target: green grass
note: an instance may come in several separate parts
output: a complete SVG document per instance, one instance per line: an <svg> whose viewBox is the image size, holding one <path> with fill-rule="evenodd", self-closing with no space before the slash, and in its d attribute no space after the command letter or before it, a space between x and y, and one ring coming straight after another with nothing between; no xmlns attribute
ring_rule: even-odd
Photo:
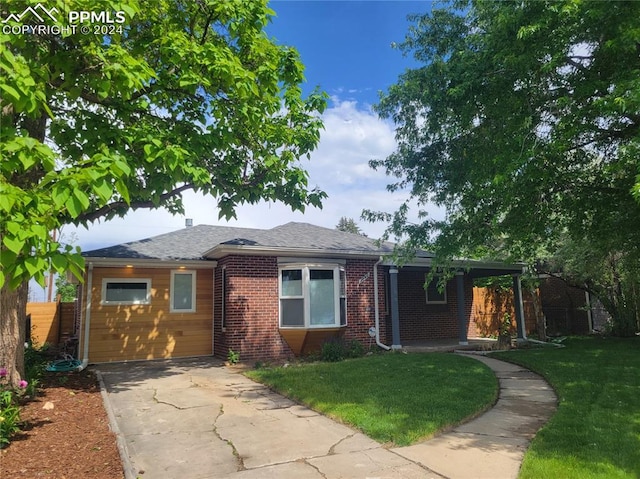
<svg viewBox="0 0 640 479"><path fill-rule="evenodd" d="M604 338L572 338L563 343L567 346L561 349L549 348L497 353L492 357L517 363L543 375L554 388L559 397L558 411L536 436L525 456L520 475L520 479L541 478L585 479L640 478L640 338L626 339Z"/></svg>
<svg viewBox="0 0 640 479"><path fill-rule="evenodd" d="M407 445L426 438L455 425L493 405L497 397L498 383L493 373L483 364L473 359L449 354L412 354L387 353L335 363L308 363L286 368L260 369L247 372L249 377L268 385L277 391L322 413L359 429L375 440L396 445Z"/></svg>

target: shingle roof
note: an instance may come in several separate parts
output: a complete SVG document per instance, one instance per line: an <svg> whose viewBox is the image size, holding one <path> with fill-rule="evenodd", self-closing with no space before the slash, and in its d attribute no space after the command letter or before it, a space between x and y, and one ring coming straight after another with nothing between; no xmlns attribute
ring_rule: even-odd
<svg viewBox="0 0 640 479"><path fill-rule="evenodd" d="M375 240L359 235L317 226L305 223L291 222L268 230L206 225L200 225L153 237L100 249L84 252L82 256L96 258L147 259L164 260L205 260L205 254L217 247L250 246L256 249L275 250L280 249L288 251L295 250L302 252L309 251L317 254L320 250L332 253L373 255L390 253L394 247L389 242L379 246Z"/></svg>

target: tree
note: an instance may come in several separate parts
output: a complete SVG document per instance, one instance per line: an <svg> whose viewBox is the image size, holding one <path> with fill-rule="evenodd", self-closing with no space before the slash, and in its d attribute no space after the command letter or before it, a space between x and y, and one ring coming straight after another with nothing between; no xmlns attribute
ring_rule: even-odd
<svg viewBox="0 0 640 479"><path fill-rule="evenodd" d="M56 296L60 296L60 302L72 302L76 299L77 293L77 289L76 285L68 281L67 277L62 275L58 275L55 280Z"/></svg>
<svg viewBox="0 0 640 479"><path fill-rule="evenodd" d="M413 16L411 28L401 48L406 54L412 53L422 66L406 71L375 106L379 114L396 122L397 150L387 158L370 162L373 168L382 168L400 179L388 187L392 190L407 188L422 209L431 202L445 207L446 218L439 222L421 213L419 224L409 223L409 200L394 213L366 212L368 219L390 221L388 234L408 238L406 248L421 247L434 251L443 263L455 256L500 256L505 259L524 259L535 265L537 260L554 257L569 240L576 255L571 261L586 265L592 258L615 258L615 275L591 268L589 286L598 296L612 299L606 303L615 320L622 321L637 302L640 273L640 35L640 3L578 0L505 2L464 0L452 2L425 15Z"/></svg>
<svg viewBox="0 0 640 479"><path fill-rule="evenodd" d="M337 225L336 224L336 229L340 231L366 236L360 229L356 222L351 218L341 217Z"/></svg>
<svg viewBox="0 0 640 479"><path fill-rule="evenodd" d="M84 265L79 249L53 242L48 232L70 223L84 225L121 216L131 209L163 207L174 214L182 212L181 193L189 189L218 197L219 217L233 217L236 205L263 199L281 201L298 211L308 205L319 206L326 193L308 186L308 176L298 160L308 156L318 143L326 94L315 92L307 97L302 96L303 67L296 49L275 44L263 31L274 12L266 6L266 0L248 2L237 0L142 0L122 2L111 0L100 3L100 11L125 21L101 29L91 25L39 34L21 33L19 20L9 21L1 36L0 79L2 122L0 180L1 243L0 364L7 367L13 384L22 376L22 349L28 280L33 277L42 284L46 271L67 272L82 278ZM97 12L96 3L86 0L60 0L46 4L57 9L61 18L69 12ZM1 3L2 18L25 11L24 2L11 0ZM24 22L35 22L35 15L25 15ZM59 20L62 27L70 27L66 18Z"/></svg>

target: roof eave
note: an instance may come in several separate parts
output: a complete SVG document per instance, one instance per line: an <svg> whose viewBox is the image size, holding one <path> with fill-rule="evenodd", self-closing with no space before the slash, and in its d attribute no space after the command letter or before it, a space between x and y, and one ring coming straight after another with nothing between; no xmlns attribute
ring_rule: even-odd
<svg viewBox="0 0 640 479"><path fill-rule="evenodd" d="M507 263L491 261L467 260L454 260L449 264L452 268L479 272L484 270L493 272L488 276L494 276L500 274L523 274L526 266L524 263ZM402 265L404 267L414 267L429 268L433 266L434 262L434 258L414 258L416 259ZM389 266L394 266L393 260L383 262L383 264Z"/></svg>
<svg viewBox="0 0 640 479"><path fill-rule="evenodd" d="M95 267L132 267L161 268L181 268L181 267L193 269L212 269L216 267L217 262L212 260L175 259L133 258L91 257L87 256L84 261L87 265L90 263Z"/></svg>

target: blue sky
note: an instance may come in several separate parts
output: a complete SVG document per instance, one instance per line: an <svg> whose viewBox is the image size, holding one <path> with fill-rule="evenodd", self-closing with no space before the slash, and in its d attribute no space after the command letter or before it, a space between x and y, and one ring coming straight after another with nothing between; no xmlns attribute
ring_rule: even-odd
<svg viewBox="0 0 640 479"><path fill-rule="evenodd" d="M407 31L407 15L413 13L423 13L429 10L431 2L427 1L321 1L275 0L269 4L277 14L267 31L278 43L296 46L306 66L307 91L318 85L330 95L337 95L344 100L356 100L362 105L375 103L379 100L378 91L385 90L397 80L398 76L407 66L416 66L411 58L404 58L400 51L391 47L392 43L402 43Z"/></svg>
<svg viewBox="0 0 640 479"><path fill-rule="evenodd" d="M389 180L383 172L375 172L368 167L369 160L383 158L395 151L394 126L390 122L380 120L370 107L379 100L378 91L387 89L407 67L415 67L416 63L391 47L392 42L402 42L408 29L407 14L423 13L430 9L431 1L302 1L276 0L269 3L276 15L266 32L279 43L296 47L306 67L306 94L318 86L330 95L329 107L323 116L325 126L317 149L303 166L310 172L310 186L318 186L329 194L322 209L308 208L304 214L291 212L288 207L275 203L240 206L237 210L237 219L228 223L219 219L215 198L207 198L188 192L183 196L187 215L174 217L162 210L140 210L128 213L125 218L92 224L89 229L68 227L63 230L63 238L76 238L75 243L85 251L149 237L184 228L186 218L192 218L194 224L216 224L258 228L269 228L291 221L300 221L333 228L342 216L355 219L369 237L381 237L386 225L367 223L359 219L363 208L392 212L406 199L406 193L390 193L385 190Z"/></svg>

